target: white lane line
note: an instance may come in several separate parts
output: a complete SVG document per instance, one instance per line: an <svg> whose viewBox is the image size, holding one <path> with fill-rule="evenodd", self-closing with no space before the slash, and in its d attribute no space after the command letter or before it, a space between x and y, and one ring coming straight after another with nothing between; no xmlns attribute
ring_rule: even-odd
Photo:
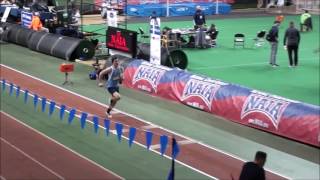
<svg viewBox="0 0 320 180"><path fill-rule="evenodd" d="M160 149L161 145L159 144L154 144L156 145L151 145L150 148L151 149L153 150Z"/></svg>
<svg viewBox="0 0 320 180"><path fill-rule="evenodd" d="M269 66L271 67L268 61L264 62L250 63L244 64L232 65L216 66L211 66L201 67L188 69L191 70L198 70L215 69L225 69L237 67L249 66L262 65ZM300 61L305 61L303 62L308 61L317 61L314 59L300 59ZM281 62L283 61L279 61L277 62ZM285 67L287 67L286 65Z"/></svg>
<svg viewBox="0 0 320 180"><path fill-rule="evenodd" d="M129 131L129 129L124 129L123 128L122 133L128 133ZM117 130L109 130L109 132L111 132L113 134L117 134Z"/></svg>
<svg viewBox="0 0 320 180"><path fill-rule="evenodd" d="M103 170L121 179L125 179L124 178L100 165L84 156L73 150L66 146L55 140L43 133L22 122L20 121L16 118L12 116L5 112L1 111L0 112L3 114L11 119L12 119L28 128L33 131L44 137L61 146L67 150L68 150L80 157L84 159L97 166Z"/></svg>
<svg viewBox="0 0 320 180"><path fill-rule="evenodd" d="M143 129L145 130L148 130L158 128L156 125L151 124L149 125L139 127Z"/></svg>
<svg viewBox="0 0 320 180"><path fill-rule="evenodd" d="M197 142L191 140L185 139L187 140L183 140L176 142L180 145L185 145L197 143Z"/></svg>
<svg viewBox="0 0 320 180"><path fill-rule="evenodd" d="M217 178L202 171L193 167L178 160L176 160L176 162L199 173L212 179L216 180ZM146 149L147 148L146 145L143 144L136 141L132 141L139 146L140 146ZM159 155L161 155L161 153L155 150L151 149L149 150ZM109 130L109 132L116 136L116 131ZM101 129L105 130L107 129L103 126L102 125L98 125ZM171 157L164 154L163 157L164 157L171 160ZM123 135L121 137L129 141L129 138ZM91 123L89 124L94 124L93 122L87 119L86 122ZM79 118L79 122L80 120L80 115L77 115L76 113L75 117ZM61 107L57 105L55 106L57 109L61 109ZM29 93L28 95L32 97L34 97L34 95ZM65 111L66 113L70 113L70 111L66 110ZM20 89L21 92L25 92L24 91ZM5 84L9 85L8 83ZM58 142L57 142L58 144L60 143ZM16 88L15 86L14 88ZM47 103L49 103L48 101Z"/></svg>
<svg viewBox="0 0 320 180"><path fill-rule="evenodd" d="M183 140L176 142L180 145L184 145L193 144L197 143L195 141L187 140ZM157 150L155 149L160 149L161 145L162 144L153 144L155 145L151 145L150 148L150 149Z"/></svg>
<svg viewBox="0 0 320 180"><path fill-rule="evenodd" d="M79 94L63 88L61 87L41 79L28 74L3 64L0 64L0 65L9 69L13 71L15 71L26 76L52 86L56 88L69 93L77 96L87 100L93 102L106 108L108 107L108 106L102 103L92 99ZM224 151L211 146L203 143L199 141L198 144L206 147L213 150L241 161L243 162L247 162L247 160L245 160L235 155L228 153ZM116 109L114 109L126 115L136 119L142 122L149 124L154 124L150 122L142 119L132 114ZM171 133L172 134L182 137L185 139L188 139L193 141L197 141L192 138L181 134L162 127L158 127ZM266 168L264 169L272 173L287 179L293 179L286 176ZM213 178L214 180L213 176L209 175L208 176ZM189 167L191 167L192 166L186 165ZM158 151L155 151L159 154L161 154L157 152ZM196 169L194 168L192 167L192 169ZM200 172L200 170L197 171Z"/></svg>
<svg viewBox="0 0 320 180"><path fill-rule="evenodd" d="M28 154L26 153L22 150L17 147L3 138L1 137L0 136L1 141L2 141L11 147L25 156L36 163L36 164L40 165L40 166L48 171L52 174L59 178L59 179L63 180L66 179L51 169L40 162Z"/></svg>

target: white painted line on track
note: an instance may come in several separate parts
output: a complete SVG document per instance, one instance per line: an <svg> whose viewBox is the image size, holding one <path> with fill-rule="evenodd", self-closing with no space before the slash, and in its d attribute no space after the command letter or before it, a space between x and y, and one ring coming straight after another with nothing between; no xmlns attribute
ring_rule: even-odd
<svg viewBox="0 0 320 180"><path fill-rule="evenodd" d="M63 88L61 87L41 79L28 74L3 64L0 64L2 66L12 70L20 73L24 75L34 79L52 86L59 89L90 101L105 107L107 108L108 106L102 103L92 99L79 94ZM228 153L216 148L201 142L197 141L190 137L183 135L179 134L181 133L174 132L168 129L161 127L158 126L159 128L169 132L172 134L182 137L189 140L198 142L198 144L213 150L241 161L243 162L247 162L247 160L245 160L239 157L232 154ZM142 122L149 124L154 124L150 122L142 119L132 114L116 109L113 109L120 112L122 112L121 113L134 118ZM293 179L276 172L266 168L264 169L274 174L282 177L288 179ZM216 179L216 178L206 173L199 170L197 171L200 172L201 172L214 179ZM194 169L194 168L181 162L180 163L190 167L190 168ZM160 154L159 152L155 151L156 153ZM140 144L143 146L145 145ZM168 157L169 159L171 158L169 157ZM136 143L139 144L141 143Z"/></svg>
<svg viewBox="0 0 320 180"><path fill-rule="evenodd" d="M82 155L75 151L64 145L52 138L41 132L26 124L22 122L16 118L9 114L5 112L1 111L0 112L2 113L6 116L12 119L26 127L33 131L42 136L59 145L67 150L68 150L75 154L83 159L84 159L95 165L105 171L112 174L113 175L121 179L125 179L124 178L104 167L88 158Z"/></svg>
<svg viewBox="0 0 320 180"><path fill-rule="evenodd" d="M182 162L176 159L175 161L180 164L195 171L208 177L215 180L217 179L219 179L206 173L193 167ZM132 141L136 144L144 148L147 148L146 145L140 143L136 141ZM116 130L109 130L109 132L116 136L117 135ZM155 150L151 149L149 150L157 154L161 155L161 153ZM79 114L75 114L75 118L76 117L80 119L81 115ZM99 125L99 129L100 128L104 130L107 128L103 127L105 126ZM171 159L171 157L164 154L163 157L168 158L166 159ZM129 138L123 135L121 137L127 140L129 140ZM86 122L93 124L93 122L87 119ZM55 106L57 109L61 109L61 107L57 105ZM28 95L32 97L34 97L34 95L29 93ZM70 111L66 110L65 111L66 113L70 113ZM21 92L23 92L25 91L20 89ZM72 151L74 150L70 149L68 150ZM40 100L40 96L38 99ZM5 84L9 85L8 83ZM14 87L15 89L17 88L15 87ZM49 104L49 102L46 103ZM58 141L57 143L59 143Z"/></svg>
<svg viewBox="0 0 320 180"><path fill-rule="evenodd" d="M243 64L231 65L215 66L210 66L194 68L188 69L191 70L198 70L215 69L225 69L237 67L253 66L260 65L268 66L272 67L271 66L268 61L264 62L250 63ZM300 59L300 61L310 61L315 59ZM286 68L288 67L286 66L285 66ZM277 61L280 62L282 61ZM282 67L281 65L280 67Z"/></svg>
<svg viewBox="0 0 320 180"><path fill-rule="evenodd" d="M176 142L180 145L185 145L197 143L198 142L193 141L186 139L188 140L183 140Z"/></svg>
<svg viewBox="0 0 320 180"><path fill-rule="evenodd" d="M24 156L28 158L45 169L52 174L58 178L62 180L66 179L59 174L43 164L28 154L26 153L22 150L8 141L1 137L0 136L1 141L5 143L15 150L24 155Z"/></svg>

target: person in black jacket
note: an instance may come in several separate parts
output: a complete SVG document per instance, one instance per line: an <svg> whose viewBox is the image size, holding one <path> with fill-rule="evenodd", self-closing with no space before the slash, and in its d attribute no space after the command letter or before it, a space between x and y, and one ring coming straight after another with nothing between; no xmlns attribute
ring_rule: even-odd
<svg viewBox="0 0 320 180"><path fill-rule="evenodd" d="M263 168L264 165L266 161L267 155L265 152L259 151L258 151L255 156L255 160L252 162L248 162L243 165L242 170L240 175L239 180L265 180L265 172Z"/></svg>
<svg viewBox="0 0 320 180"><path fill-rule="evenodd" d="M196 11L193 17L194 19L194 23L195 27L199 28L203 27L206 23L205 16L204 12L202 11L200 6L197 6L196 9Z"/></svg>
<svg viewBox="0 0 320 180"><path fill-rule="evenodd" d="M274 24L269 32L267 36L269 37L268 41L270 42L271 48L270 62L269 62L272 67L275 67L280 65L276 64L276 59L278 47L278 35L279 27L280 23L278 21L274 21Z"/></svg>
<svg viewBox="0 0 320 180"><path fill-rule="evenodd" d="M294 24L295 23L291 21L289 25L289 28L286 30L283 42L284 44L284 48L287 49L289 58L289 67L296 67L298 64L298 48L300 41L300 34L298 30L298 29L295 28ZM292 55L293 53L294 55L294 60L293 62Z"/></svg>

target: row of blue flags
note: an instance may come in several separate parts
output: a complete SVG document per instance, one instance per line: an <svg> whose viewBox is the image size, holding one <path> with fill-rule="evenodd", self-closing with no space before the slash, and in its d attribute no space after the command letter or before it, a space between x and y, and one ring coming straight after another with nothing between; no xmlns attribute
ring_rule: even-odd
<svg viewBox="0 0 320 180"><path fill-rule="evenodd" d="M33 104L35 111L39 103L41 103L41 111L45 113L48 103L48 114L50 118L58 105L53 101L48 101L46 97L40 97L36 94L33 94ZM160 152L162 156L165 152L169 141L168 136L164 135L160 135ZM114 124L118 141L121 142L122 137L124 128L124 124L117 122ZM134 127L129 127L128 140L128 144L130 148L135 140L137 129ZM146 147L149 151L152 144L154 134L150 131L145 131L145 137ZM84 112L81 112L80 117L80 123L81 129L85 129L88 118L88 113ZM91 119L93 123L93 127L94 133L98 134L99 128L99 120L100 122L99 116L93 115ZM72 124L73 121L76 116L77 109L71 108L69 112L67 119L68 124ZM103 128L104 126L106 136L109 136L111 120L107 119L103 119ZM62 104L59 107L59 119L62 120L66 117L66 106ZM27 89L24 92L24 101L25 105L28 102L29 96L32 96ZM172 148L175 149L173 156L174 160L179 152L179 148L177 144ZM9 87L9 95L12 96L14 89L14 84L10 82ZM21 90L19 86L15 86L16 91L15 94L18 99ZM6 80L2 80L2 90L4 91L6 87Z"/></svg>
<svg viewBox="0 0 320 180"><path fill-rule="evenodd" d="M45 113L48 103L48 113L49 117L51 117L56 108L59 107L59 119L64 120L66 113L66 106L62 104L59 106L53 101L48 101L46 97L40 97L36 94L33 94L33 104L35 111L39 103L41 103L41 111ZM178 144L175 138L173 136L172 141L172 147L171 158L172 158L170 171L167 180L174 180L175 174L175 160L180 151ZM160 152L162 156L165 152L169 141L168 136L164 135L160 135ZM114 123L117 138L118 142L121 142L122 137L124 129L124 124L117 122ZM128 144L130 148L135 140L137 129L134 127L129 127L128 138ZM154 134L150 131L145 131L145 137L146 147L149 151L152 144ZM87 121L89 117L88 113L84 112L80 112L80 123L81 129L85 129ZM94 115L91 118L93 125L93 129L96 134L99 132L100 120L98 116ZM75 108L71 108L68 115L67 119L68 125L72 124L73 121L77 114L77 110ZM103 119L103 125L106 136L109 136L111 121L108 119ZM30 95L28 90L24 90L24 101L25 105L28 101ZM14 84L10 82L9 87L9 95L12 96L14 89ZM15 86L16 91L15 95L17 99L20 95L20 86ZM4 93L6 86L6 80L2 80L2 90Z"/></svg>

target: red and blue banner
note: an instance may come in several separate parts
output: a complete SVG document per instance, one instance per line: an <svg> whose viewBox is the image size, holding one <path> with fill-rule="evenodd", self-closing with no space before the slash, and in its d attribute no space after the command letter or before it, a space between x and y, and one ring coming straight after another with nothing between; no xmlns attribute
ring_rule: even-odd
<svg viewBox="0 0 320 180"><path fill-rule="evenodd" d="M124 73L124 85L127 87L141 90L153 95L179 102L219 116L229 120L266 131L312 145L319 146L320 138L320 107L299 102L288 99L263 92L250 89L245 87L216 80L203 76L193 74L189 72L157 65L153 65L148 62L140 60L135 60L129 64Z"/></svg>

